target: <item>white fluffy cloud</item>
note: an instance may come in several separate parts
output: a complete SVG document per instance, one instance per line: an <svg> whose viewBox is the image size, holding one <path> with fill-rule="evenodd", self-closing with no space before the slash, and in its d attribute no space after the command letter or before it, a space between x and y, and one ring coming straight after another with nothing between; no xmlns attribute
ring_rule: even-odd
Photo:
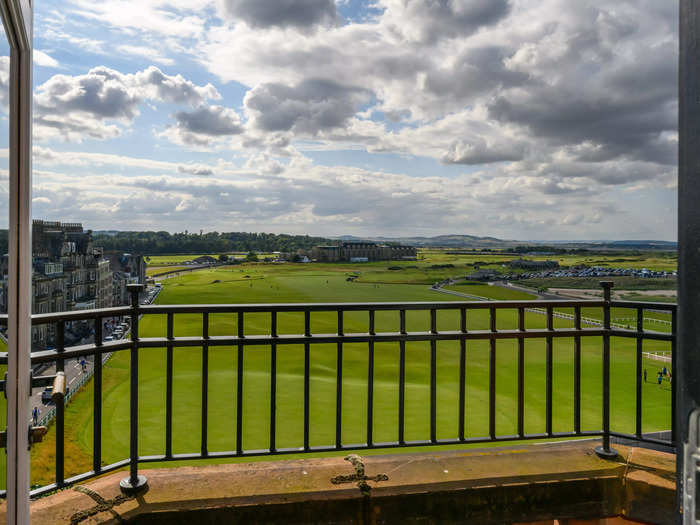
<svg viewBox="0 0 700 525"><path fill-rule="evenodd" d="M109 199L102 212L116 216L138 209L138 201L150 199L175 224L207 208L241 224L297 225L300 231L330 230L352 224L358 231L417 230L425 224L438 231L519 232L556 236L557 231L590 237L605 230L606 221L635 218L634 197L673 186L677 147L676 120L677 4L652 0L397 0L376 0L363 18L342 21L332 0L286 0L279 2L239 0L208 0L195 6L187 1L68 0L72 12L129 38L120 43L122 52L189 71L192 60L220 82L220 89L151 68L128 75L109 68L95 68L85 75L57 75L37 88L37 130L42 138L112 138L134 123L144 103L168 102L170 123L154 127L154 135L200 155L227 155L241 160L237 169L204 156L156 167L133 161L149 175L123 182L131 193ZM449 167L419 175L386 174L375 165L321 167L298 153L313 150L362 150L372 153L431 158ZM670 217L658 231L674 231ZM55 30L55 40L69 42L68 36ZM234 99L219 95L244 91ZM188 196L185 187L189 180L195 185Z"/></svg>
<svg viewBox="0 0 700 525"><path fill-rule="evenodd" d="M130 124L139 113L139 106L147 100L196 106L207 100L220 98L218 91L210 84L199 86L179 75L167 75L154 66L133 74L127 74L105 67L98 67L90 70L87 74L74 76L66 75L55 75L36 88L35 99L35 136L40 140L56 138L80 142L85 137L101 140L118 137L122 132L123 126Z"/></svg>
<svg viewBox="0 0 700 525"><path fill-rule="evenodd" d="M437 146L428 153L440 161L473 164L519 160L526 154L538 159L547 155L553 163L559 148L595 144L602 158L640 160L670 165L675 162L674 144L665 137L676 125L675 77L676 59L675 8L646 1L625 0L615 4L594 0L573 3L562 0L529 1L433 0L422 2L383 0L377 4L384 10L374 21L348 24L309 34L273 28L261 33L243 25L213 27L199 47L201 62L224 81L238 81L251 87L245 102L258 129L287 129L304 134L317 129L312 117L325 116L343 126L332 135L345 140L355 127L360 105L346 98L347 91L359 85L375 99L375 116L408 124L407 132L386 133L384 126L376 127L377 134L357 142L371 149L425 155L424 141L402 140L440 130L444 136L428 140ZM315 112L317 92L302 88L312 82L333 86L321 102L333 107L333 113ZM469 115L460 131L454 125L455 115ZM365 110L364 119L373 115Z"/></svg>
<svg viewBox="0 0 700 525"><path fill-rule="evenodd" d="M45 52L34 48L33 52L33 56L34 64L42 67L53 68L58 68L60 65L58 61Z"/></svg>
<svg viewBox="0 0 700 525"><path fill-rule="evenodd" d="M57 152L44 148L35 157L35 208L39 214L82 219L97 228L107 228L111 224L129 224L131 228L162 228L174 230L191 227L194 215L200 228L223 230L235 223L244 229L322 233L330 236L340 231L366 235L378 231L394 234L469 231L507 237L548 238L565 228L573 236L601 236L614 223L635 218L635 212L614 194L616 166L605 164L600 167L613 177L610 181L599 182L582 175L574 164L563 173L549 173L545 165L515 163L506 170L486 169L454 178L432 176L416 177L345 166L316 166L309 158L296 154L284 164L265 154L252 156L239 167L221 160L210 163L177 163L155 162L145 159L76 152ZM640 220L637 226L642 234L645 226ZM650 170L649 166L639 165L639 170ZM661 191L659 185L651 187L652 191Z"/></svg>

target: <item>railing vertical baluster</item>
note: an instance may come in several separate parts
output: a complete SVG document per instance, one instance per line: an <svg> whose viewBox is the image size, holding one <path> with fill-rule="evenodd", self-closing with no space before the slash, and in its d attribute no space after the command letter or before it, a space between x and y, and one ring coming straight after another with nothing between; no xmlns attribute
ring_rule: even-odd
<svg viewBox="0 0 700 525"><path fill-rule="evenodd" d="M236 410L236 450L238 455L243 455L243 381L244 375L243 371L244 359L244 350L245 346L239 342L237 350L237 387ZM237 326L238 338L243 340L244 336L244 314L242 310L237 313Z"/></svg>
<svg viewBox="0 0 700 525"><path fill-rule="evenodd" d="M271 346L270 384L270 445L269 443L270 452L276 452L276 396L277 366L277 344L272 341ZM271 337L276 338L278 337L277 326L277 312L273 310L271 313Z"/></svg>
<svg viewBox="0 0 700 525"><path fill-rule="evenodd" d="M677 446L676 403L676 389L678 376L677 375L677 365L676 352L678 336L677 331L677 309L673 309L671 312L671 332L673 336L670 343L671 349L671 435L671 441L676 447Z"/></svg>
<svg viewBox="0 0 700 525"><path fill-rule="evenodd" d="M174 314L170 311L167 315L167 332L166 336L168 340L166 344L166 410L165 417L166 421L165 448L165 454L167 458L172 457L173 452L172 448L173 424L173 364L174 318Z"/></svg>
<svg viewBox="0 0 700 525"><path fill-rule="evenodd" d="M398 395L399 399L398 432L398 440L401 445L405 444L405 367L406 343L402 339L399 343L399 390ZM406 310L399 310L399 330L401 335L406 335Z"/></svg>
<svg viewBox="0 0 700 525"><path fill-rule="evenodd" d="M374 341L370 340L368 344L368 378L367 417L367 433L366 437L367 445L370 448L373 444L373 406L374 384ZM376 335L375 326L375 311L370 309L369 312L369 335L372 336Z"/></svg>
<svg viewBox="0 0 700 525"><path fill-rule="evenodd" d="M128 477L121 480L120 485L123 492L131 494L144 490L147 485L146 477L138 474L138 397L139 387L138 383L139 317L139 295L144 286L140 284L128 284L127 288L131 295L131 329L130 370L130 473Z"/></svg>
<svg viewBox="0 0 700 525"><path fill-rule="evenodd" d="M637 332L636 345L636 425L636 434L637 438L642 438L642 378L643 372L642 368L643 336L644 326L643 328L644 312L643 308L637 308L637 324L636 328Z"/></svg>
<svg viewBox="0 0 700 525"><path fill-rule="evenodd" d="M610 448L610 341L611 319L611 306L610 308L612 282L606 281L600 283L604 293L604 304L603 315L604 319L603 352L603 379L602 377L603 395L602 417L603 427L602 446L596 447L595 451L600 457L610 459L617 456L617 452Z"/></svg>
<svg viewBox="0 0 700 525"><path fill-rule="evenodd" d="M343 361L343 343L339 340L337 344L336 375L336 448L338 449L342 448L342 401ZM343 318L343 310L339 309L337 312L337 334L340 338L344 335Z"/></svg>
<svg viewBox="0 0 700 525"><path fill-rule="evenodd" d="M343 447L343 345L342 341L339 341L336 349L335 382L335 448L339 449ZM343 337L343 310L338 309L338 337Z"/></svg>
<svg viewBox="0 0 700 525"><path fill-rule="evenodd" d="M460 340L460 351L459 382L459 437L460 441L465 441L465 423L466 387L466 340L463 336ZM463 335L467 333L466 308L460 308L460 331Z"/></svg>
<svg viewBox="0 0 700 525"><path fill-rule="evenodd" d="M56 402L56 449L55 472L55 482L57 487L63 487L65 475L64 470L64 446L65 435L64 430L65 422L64 417L65 399L60 403ZM59 356L65 349L65 321L57 321L56 347L56 351ZM57 359L56 364L56 372L64 371L65 367L64 359ZM66 389L65 394L68 394L69 385L66 382Z"/></svg>
<svg viewBox="0 0 700 525"><path fill-rule="evenodd" d="M208 403L209 349L208 338L209 340L209 316L207 311L202 314L202 336L203 340L202 351L202 375L201 398L201 455L205 457L208 455Z"/></svg>
<svg viewBox="0 0 700 525"><path fill-rule="evenodd" d="M574 338L574 430L577 434L581 432L581 336L577 334ZM581 331L581 306L574 306L574 327L577 332Z"/></svg>
<svg viewBox="0 0 700 525"><path fill-rule="evenodd" d="M430 440L433 444L437 442L437 343L435 339L431 339L430 344ZM431 334L437 334L437 320L436 322L437 313L435 309L430 309L430 330Z"/></svg>
<svg viewBox="0 0 700 525"><path fill-rule="evenodd" d="M553 384L553 337L547 334L546 339L546 434L552 436L552 420ZM546 310L547 316L547 331L550 332L554 330L553 321L553 308L549 305Z"/></svg>
<svg viewBox="0 0 700 525"><path fill-rule="evenodd" d="M97 475L101 470L101 430L102 426L101 422L102 404L102 355L100 348L103 344L102 318L98 317L95 320L95 332L94 337L95 351L93 355L93 470Z"/></svg>
<svg viewBox="0 0 700 525"><path fill-rule="evenodd" d="M304 428L303 446L305 451L310 451L310 346L309 342L305 342L304 347L304 422L303 420ZM309 309L304 312L304 333L305 337L311 337L311 313Z"/></svg>
<svg viewBox="0 0 700 525"><path fill-rule="evenodd" d="M519 337L518 340L518 403L517 430L518 436L523 437L524 435L524 355L525 341L523 337ZM521 332L525 332L525 309L521 307L518 310L518 330Z"/></svg>
<svg viewBox="0 0 700 525"><path fill-rule="evenodd" d="M496 340L494 335L497 331L496 314L496 309L490 306L489 310L490 326L490 330L492 334L490 338L489 365L489 435L491 439L496 439L496 351Z"/></svg>

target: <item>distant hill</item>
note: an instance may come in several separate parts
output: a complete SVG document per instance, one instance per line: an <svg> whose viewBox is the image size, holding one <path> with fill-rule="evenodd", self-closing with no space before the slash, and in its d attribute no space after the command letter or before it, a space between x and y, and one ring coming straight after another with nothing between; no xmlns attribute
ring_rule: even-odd
<svg viewBox="0 0 700 525"><path fill-rule="evenodd" d="M430 247L478 249L506 249L525 245L533 247L548 247L555 246L561 249L623 250L637 250L644 251L657 250L672 251L677 249L677 243L672 241L644 240L596 240L574 241L570 240L552 241L528 241L505 240L489 236L484 237L462 234L453 234L430 237L417 236L413 237L359 237L348 235L337 237L341 241L363 241L393 243L397 243L422 247Z"/></svg>
<svg viewBox="0 0 700 525"><path fill-rule="evenodd" d="M593 249L616 250L639 250L643 251L656 250L672 251L677 250L677 242L673 241L647 240L586 240L584 241L549 241L548 244L566 247L580 247ZM535 240L531 244L537 244Z"/></svg>

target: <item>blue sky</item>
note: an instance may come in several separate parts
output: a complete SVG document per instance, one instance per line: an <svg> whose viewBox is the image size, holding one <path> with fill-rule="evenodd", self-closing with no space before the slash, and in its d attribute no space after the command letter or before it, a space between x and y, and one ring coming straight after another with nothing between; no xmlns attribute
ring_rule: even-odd
<svg viewBox="0 0 700 525"><path fill-rule="evenodd" d="M460 233L524 239L675 238L677 2L568 0L224 0L123 0L39 2L35 3L34 217L79 222L93 229L261 231L334 235L431 235ZM0 75L0 91L7 91L7 74ZM0 147L7 144L7 129L0 129Z"/></svg>

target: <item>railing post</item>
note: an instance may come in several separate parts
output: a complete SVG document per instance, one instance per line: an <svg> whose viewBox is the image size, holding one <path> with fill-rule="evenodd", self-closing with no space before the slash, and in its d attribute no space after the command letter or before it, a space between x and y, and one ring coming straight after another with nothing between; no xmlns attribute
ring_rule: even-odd
<svg viewBox="0 0 700 525"><path fill-rule="evenodd" d="M147 489L147 481L145 476L138 474L138 360L139 334L138 330L139 322L139 294L145 289L143 284L128 284L127 288L131 296L131 338L130 395L130 473L129 477L122 479L120 485L122 492L129 494L139 493Z"/></svg>
<svg viewBox="0 0 700 525"><path fill-rule="evenodd" d="M595 451L598 456L605 459L614 459L619 454L615 450L610 448L610 343L611 321L611 290L614 283L610 281L604 281L599 283L603 289L604 297L603 326L604 330L603 341L603 427L602 446L596 447Z"/></svg>

